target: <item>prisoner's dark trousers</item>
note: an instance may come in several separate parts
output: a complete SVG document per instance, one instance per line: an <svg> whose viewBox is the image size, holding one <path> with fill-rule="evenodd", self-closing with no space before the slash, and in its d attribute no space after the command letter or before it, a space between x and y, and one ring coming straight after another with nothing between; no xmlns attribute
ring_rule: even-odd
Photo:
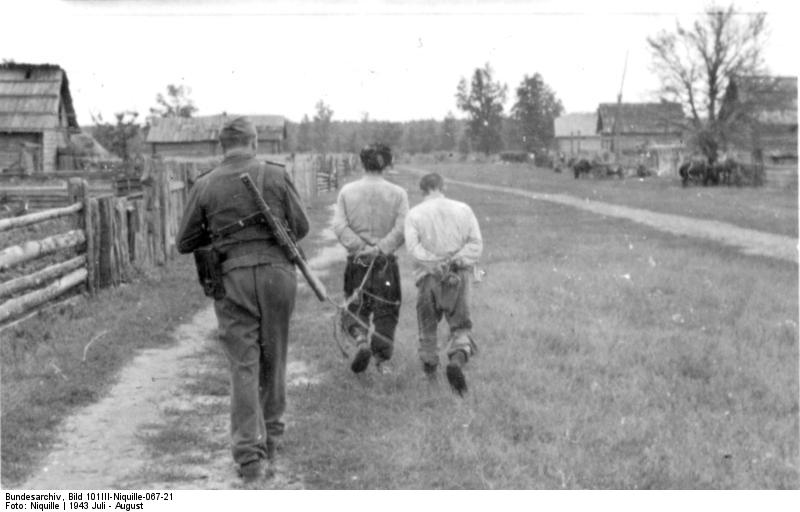
<svg viewBox="0 0 800 512"><path fill-rule="evenodd" d="M220 338L230 364L232 390L231 403L231 431L233 459L239 464L266 457L266 438L282 435L284 427L281 417L285 409L285 376L289 322L294 306L297 283L295 269L288 262L236 268L228 271L223 278L227 297L214 303L219 326Z"/></svg>
<svg viewBox="0 0 800 512"><path fill-rule="evenodd" d="M373 335L370 344L373 355L379 360L388 360L392 357L394 334L399 318L401 298L401 286L398 265L394 255L381 255L376 258L370 271L370 260L366 258L356 258L348 256L344 277L344 294L349 298L364 281L364 285L362 290L348 306L348 310L358 317L363 322L369 326L371 315L375 330L386 340ZM344 314L343 326L354 338L361 334L366 334L366 330L348 315Z"/></svg>

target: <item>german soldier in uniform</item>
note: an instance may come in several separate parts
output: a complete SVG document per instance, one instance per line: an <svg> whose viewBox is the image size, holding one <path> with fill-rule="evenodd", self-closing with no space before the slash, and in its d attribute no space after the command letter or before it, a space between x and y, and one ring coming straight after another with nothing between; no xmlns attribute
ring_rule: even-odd
<svg viewBox="0 0 800 512"><path fill-rule="evenodd" d="M281 418L285 408L285 378L289 322L294 306L297 283L295 269L257 212L256 203L240 179L242 173L248 173L277 219L282 220L295 239L302 239L308 232L309 224L298 194L282 165L256 161L257 134L253 124L244 116L226 123L218 136L225 155L220 165L198 179L192 188L177 237L178 250L182 253L195 252L196 257L203 248L211 244L222 280L217 286L214 305L219 327L220 339L229 360L232 386L231 415L232 452L241 477L249 482L264 476L264 460L272 461L284 427Z"/></svg>
<svg viewBox="0 0 800 512"><path fill-rule="evenodd" d="M394 333L398 322L401 299L400 278L395 253L403 243L404 218L408 211L408 197L404 189L385 180L381 172L393 162L390 148L381 144L374 144L362 149L360 156L365 172L363 177L342 187L337 199L333 228L340 242L348 251L344 280L344 292L346 297L353 299L348 306L350 313L359 319L360 323L345 314L343 322L344 327L357 342L357 352L351 364L351 370L356 373L365 371L373 355L380 373L389 371L385 363L392 357ZM374 329L365 329L363 325L369 325Z"/></svg>

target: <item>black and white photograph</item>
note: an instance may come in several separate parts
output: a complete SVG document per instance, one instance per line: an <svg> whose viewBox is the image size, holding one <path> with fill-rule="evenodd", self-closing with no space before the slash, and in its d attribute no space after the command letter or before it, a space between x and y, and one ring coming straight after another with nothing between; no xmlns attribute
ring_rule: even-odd
<svg viewBox="0 0 800 512"><path fill-rule="evenodd" d="M535 0L339 0L2 0L0 19L0 464L4 510L171 510L265 506L464 510L552 508L787 508L782 494L727 494L714 506L712 494L588 494L570 491L797 491L800 487L800 349L798 345L798 11L796 4L778 0L641 1ZM424 492L320 494L305 491L391 491ZM555 495L490 491L565 491Z"/></svg>

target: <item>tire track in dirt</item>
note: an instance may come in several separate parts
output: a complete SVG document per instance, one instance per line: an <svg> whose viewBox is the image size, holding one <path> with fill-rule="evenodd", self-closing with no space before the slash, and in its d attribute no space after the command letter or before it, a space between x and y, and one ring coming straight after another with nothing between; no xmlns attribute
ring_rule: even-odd
<svg viewBox="0 0 800 512"><path fill-rule="evenodd" d="M798 240L794 238L741 227L724 222L700 219L673 214L669 214L586 199L582 199L565 194L546 193L451 179L447 179L448 183L494 192L505 193L573 207L607 216L629 220L666 232L681 236L689 236L713 241L737 248L744 254L770 257L796 263L798 262ZM429 171L406 166L396 167L420 175Z"/></svg>

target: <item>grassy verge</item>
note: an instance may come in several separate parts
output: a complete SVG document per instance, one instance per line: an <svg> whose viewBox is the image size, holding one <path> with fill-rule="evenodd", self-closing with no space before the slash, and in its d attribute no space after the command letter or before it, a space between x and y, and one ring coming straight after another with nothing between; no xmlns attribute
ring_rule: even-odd
<svg viewBox="0 0 800 512"><path fill-rule="evenodd" d="M517 187L541 192L570 194L577 197L663 212L732 223L738 226L797 237L798 227L797 190L788 188L774 188L698 187L682 188L677 178L629 178L624 180L583 178L577 180L568 172L557 174L552 171L523 164L511 164L445 163L426 165L425 168L451 178Z"/></svg>
<svg viewBox="0 0 800 512"><path fill-rule="evenodd" d="M162 346L173 342L170 335L172 328L200 307L205 301L196 282L195 270L189 258L180 258L169 267L142 274L133 282L119 288L103 290L96 297L84 299L72 306L49 311L0 333L0 346L2 377L2 480L4 485L18 484L31 473L52 444L56 429L64 417L77 408L96 401L113 381L118 370L130 360L139 349ZM85 349L91 339L104 332L90 347Z"/></svg>
<svg viewBox="0 0 800 512"><path fill-rule="evenodd" d="M406 277L393 376L354 378L334 348L328 319L311 300L299 300L293 331L295 356L312 363L325 383L292 392L289 409L295 420L287 432L287 454L312 488L796 488L798 484L798 398L797 266L762 258L746 257L717 245L666 235L628 222L606 219L565 207L452 186L449 194L471 204L478 215L487 245L483 262L489 277L477 287L473 300L476 335L483 351L466 370L472 391L466 400L456 399L443 385L431 388L424 382L416 356L415 291ZM341 287L341 264L326 279L331 290ZM402 276L409 276L408 259L402 255Z"/></svg>

